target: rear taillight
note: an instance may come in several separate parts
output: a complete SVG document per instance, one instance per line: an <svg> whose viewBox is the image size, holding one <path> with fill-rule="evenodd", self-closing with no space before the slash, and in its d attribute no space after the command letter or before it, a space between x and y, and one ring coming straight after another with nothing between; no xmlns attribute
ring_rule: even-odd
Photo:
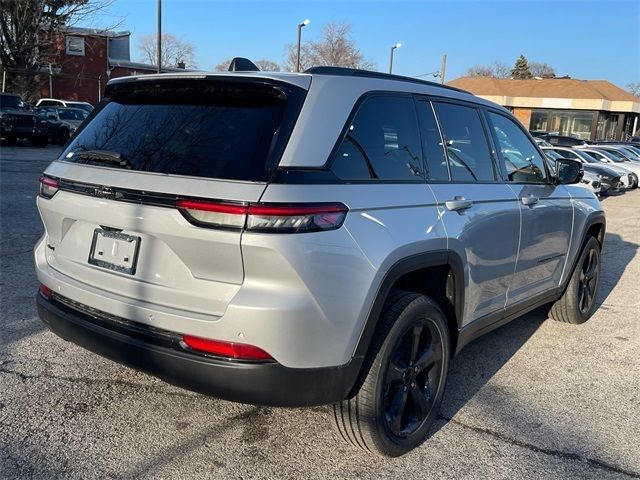
<svg viewBox="0 0 640 480"><path fill-rule="evenodd" d="M340 227L344 221L348 210L346 206L340 203L304 204L253 204L181 199L176 204L187 220L196 225L213 228L244 229L250 231L272 233L302 233L332 230Z"/></svg>
<svg viewBox="0 0 640 480"><path fill-rule="evenodd" d="M39 192L42 197L49 199L53 197L57 192L59 188L59 181L53 178L45 176L41 176L39 181L40 183L40 188Z"/></svg>
<svg viewBox="0 0 640 480"><path fill-rule="evenodd" d="M48 300L52 299L53 294L53 290L48 287L40 283L39 288L39 294L44 298Z"/></svg>
<svg viewBox="0 0 640 480"><path fill-rule="evenodd" d="M231 342L227 342L202 338L188 335L183 335L183 344L190 349L199 352L235 360L258 361L272 361L273 359L267 352L257 347L246 344Z"/></svg>

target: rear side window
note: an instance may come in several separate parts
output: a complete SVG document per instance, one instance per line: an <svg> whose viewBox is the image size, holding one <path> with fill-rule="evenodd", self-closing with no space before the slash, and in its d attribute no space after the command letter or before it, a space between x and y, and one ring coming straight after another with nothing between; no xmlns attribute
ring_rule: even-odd
<svg viewBox="0 0 640 480"><path fill-rule="evenodd" d="M426 171L426 176L428 180L437 181L449 181L449 174L441 136L436 122L431 103L428 101L418 101L417 103L423 142L423 152L425 157Z"/></svg>
<svg viewBox="0 0 640 480"><path fill-rule="evenodd" d="M304 98L304 91L296 87L262 82L246 82L218 80L168 80L160 83L148 81L113 85L107 102L101 106L90 122L71 143L63 155L65 160L148 172L247 181L267 181L279 161ZM92 155L89 151L115 153L121 158L121 162L106 162L103 155Z"/></svg>
<svg viewBox="0 0 640 480"><path fill-rule="evenodd" d="M559 154L561 159L562 158L571 159L580 161L581 159L582 158L578 155L570 151L564 150L554 150L555 152Z"/></svg>
<svg viewBox="0 0 640 480"><path fill-rule="evenodd" d="M514 121L501 115L489 111L488 116L497 142L503 169L508 181L523 183L546 183L546 172L543 159L531 141Z"/></svg>
<svg viewBox="0 0 640 480"><path fill-rule="evenodd" d="M435 108L444 138L452 181L495 181L495 175L492 161L489 152L489 148L477 108L455 104L443 103L434 103Z"/></svg>
<svg viewBox="0 0 640 480"><path fill-rule="evenodd" d="M344 138L336 153L331 169L341 180L364 180L373 179L402 181L423 179L420 138L415 108L412 98L391 96L387 97L380 96L367 98L362 104L348 127Z"/></svg>

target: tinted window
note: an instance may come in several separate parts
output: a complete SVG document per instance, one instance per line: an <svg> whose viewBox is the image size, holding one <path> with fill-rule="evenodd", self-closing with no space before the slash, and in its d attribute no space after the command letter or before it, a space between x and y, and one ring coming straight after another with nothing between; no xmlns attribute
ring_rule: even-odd
<svg viewBox="0 0 640 480"><path fill-rule="evenodd" d="M420 101L417 103L423 142L423 153L425 157L426 169L426 175L429 180L440 181L445 181L449 180L449 175L441 137L438 128L433 111L431 103L426 101Z"/></svg>
<svg viewBox="0 0 640 480"><path fill-rule="evenodd" d="M25 108L25 104L19 97L12 95L0 95L0 108L7 108L18 109Z"/></svg>
<svg viewBox="0 0 640 480"><path fill-rule="evenodd" d="M576 160L581 160L579 156L575 153L570 151L564 150L553 150L556 152L560 155L560 158L564 158Z"/></svg>
<svg viewBox="0 0 640 480"><path fill-rule="evenodd" d="M444 138L452 181L495 181L495 176L487 142L477 109L461 105L444 103L434 103Z"/></svg>
<svg viewBox="0 0 640 480"><path fill-rule="evenodd" d="M92 120L71 143L62 156L68 161L104 165L100 160L86 155L68 155L88 150L102 150L119 153L125 164L134 170L171 174L239 180L267 181L276 166L300 107L303 96L295 87L282 87L264 84L222 81L184 80L179 82L116 84L109 92L109 97Z"/></svg>
<svg viewBox="0 0 640 480"><path fill-rule="evenodd" d="M508 181L526 183L546 183L546 171L542 157L532 142L515 122L505 116L489 112L489 117L497 143L504 172Z"/></svg>
<svg viewBox="0 0 640 480"><path fill-rule="evenodd" d="M422 177L421 147L414 104L410 97L369 97L361 105L351 123L334 159L332 170L339 178L346 180L379 179L384 180L415 180Z"/></svg>

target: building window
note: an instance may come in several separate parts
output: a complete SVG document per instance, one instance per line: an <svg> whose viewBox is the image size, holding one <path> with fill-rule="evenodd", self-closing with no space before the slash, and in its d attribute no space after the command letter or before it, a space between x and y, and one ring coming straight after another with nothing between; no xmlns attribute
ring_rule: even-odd
<svg viewBox="0 0 640 480"><path fill-rule="evenodd" d="M83 37L72 37L70 36L66 38L66 52L68 55L85 56L85 46Z"/></svg>

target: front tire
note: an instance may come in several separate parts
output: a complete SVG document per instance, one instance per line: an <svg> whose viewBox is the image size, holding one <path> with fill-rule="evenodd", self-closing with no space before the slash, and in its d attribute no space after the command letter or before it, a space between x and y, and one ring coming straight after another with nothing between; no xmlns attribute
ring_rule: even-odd
<svg viewBox="0 0 640 480"><path fill-rule="evenodd" d="M356 395L333 406L333 414L336 427L344 440L366 451L390 457L403 455L423 443L427 438L431 425L439 413L448 371L450 352L449 334L445 318L439 306L426 296L408 292L393 292L383 311L379 326L372 340L371 347L365 366L368 370Z"/></svg>
<svg viewBox="0 0 640 480"><path fill-rule="evenodd" d="M579 258L563 296L553 304L549 312L550 318L562 322L573 324L581 324L587 321L593 314L596 308L596 297L600 279L601 269L601 247L596 238L589 236Z"/></svg>

